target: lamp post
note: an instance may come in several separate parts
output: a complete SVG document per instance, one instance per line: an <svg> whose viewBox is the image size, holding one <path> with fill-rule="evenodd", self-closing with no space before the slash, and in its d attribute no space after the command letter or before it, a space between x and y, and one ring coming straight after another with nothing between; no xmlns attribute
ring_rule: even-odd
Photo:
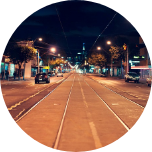
<svg viewBox="0 0 152 152"><path fill-rule="evenodd" d="M39 51L37 48L38 58L37 62L38 62L37 64L38 68L37 73L39 73ZM36 38L33 42L33 46L36 40L40 41L44 40L41 38Z"/></svg>
<svg viewBox="0 0 152 152"><path fill-rule="evenodd" d="M126 65L127 63L126 67L127 65L127 69L126 73L130 72L129 71L129 56L128 49L128 45L125 44L125 42L123 46L124 50L128 51L127 52L127 58Z"/></svg>
<svg viewBox="0 0 152 152"><path fill-rule="evenodd" d="M113 71L112 70L113 66L112 62L113 64L112 52L111 54L111 75L112 77L112 73ZM107 44L110 45L111 45L111 41L107 41Z"/></svg>

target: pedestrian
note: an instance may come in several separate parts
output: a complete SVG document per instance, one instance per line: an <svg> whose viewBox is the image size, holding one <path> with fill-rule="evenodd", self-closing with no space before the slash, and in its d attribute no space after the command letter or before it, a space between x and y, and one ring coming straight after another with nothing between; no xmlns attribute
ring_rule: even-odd
<svg viewBox="0 0 152 152"><path fill-rule="evenodd" d="M9 73L10 72L6 71L6 78L8 81L9 74Z"/></svg>
<svg viewBox="0 0 152 152"><path fill-rule="evenodd" d="M15 70L13 74L14 76L14 81L16 78L16 72Z"/></svg>
<svg viewBox="0 0 152 152"><path fill-rule="evenodd" d="M2 77L2 81L4 76L4 71L1 72Z"/></svg>

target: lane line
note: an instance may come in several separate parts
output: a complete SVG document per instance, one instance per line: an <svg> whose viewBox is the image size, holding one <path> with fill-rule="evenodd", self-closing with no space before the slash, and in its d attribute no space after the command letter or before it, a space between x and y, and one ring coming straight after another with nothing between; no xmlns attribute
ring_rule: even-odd
<svg viewBox="0 0 152 152"><path fill-rule="evenodd" d="M130 129L121 119L110 107L97 93L88 83L84 80L89 87L94 91L99 98L99 99L103 101L103 102L107 107L114 115L119 121L126 129L128 132Z"/></svg>
<svg viewBox="0 0 152 152"><path fill-rule="evenodd" d="M50 87L54 85L54 84L50 85L48 87L44 88L36 93L32 95L27 98L22 100L23 101L20 101L14 105L13 105L7 109L9 110L9 111L15 108L20 105L22 104L20 103L22 103L37 95L39 94Z"/></svg>
<svg viewBox="0 0 152 152"><path fill-rule="evenodd" d="M21 111L20 112L14 119L16 119L26 110L24 109Z"/></svg>
<svg viewBox="0 0 152 152"><path fill-rule="evenodd" d="M92 118L91 114L88 109L88 105L86 101L84 93L79 79L78 77L79 84L81 88L82 98L83 96L83 102L85 106L86 111L88 119L89 119L89 125L91 130L95 145L96 149L103 147L102 146L100 139L98 135L97 130L93 121L92 122Z"/></svg>
<svg viewBox="0 0 152 152"><path fill-rule="evenodd" d="M146 108L141 105L135 102L124 96L116 92L111 89L110 89L104 85L101 84L103 83L99 83L101 85L109 90L122 97L135 104L139 106L144 109L144 108ZM98 82L95 80L91 78L88 78L95 81L98 83Z"/></svg>
<svg viewBox="0 0 152 152"><path fill-rule="evenodd" d="M59 83L65 79L66 78L62 78L62 79L56 82L57 83Z"/></svg>
<svg viewBox="0 0 152 152"><path fill-rule="evenodd" d="M71 88L70 87L70 91L67 102L63 115L59 129L56 139L55 143L53 147L55 149L57 149L59 144L60 136L61 138L61 133L63 128L63 124L65 119L65 117L67 110L70 98L72 92L73 84L74 86L75 75L73 81Z"/></svg>
<svg viewBox="0 0 152 152"><path fill-rule="evenodd" d="M24 116L23 114L19 119L15 121L17 123L19 121L25 116L33 109L41 102L47 97L61 85L64 81L63 82L50 92L48 93L50 94L48 94L40 100L33 106L25 113L24 112ZM70 74L69 76L66 78L69 78ZM65 80L66 80L66 79L65 78Z"/></svg>

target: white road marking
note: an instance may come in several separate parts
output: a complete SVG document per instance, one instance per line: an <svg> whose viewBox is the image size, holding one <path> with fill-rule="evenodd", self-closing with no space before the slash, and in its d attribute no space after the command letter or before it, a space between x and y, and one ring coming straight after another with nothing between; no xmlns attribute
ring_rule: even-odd
<svg viewBox="0 0 152 152"><path fill-rule="evenodd" d="M112 103L112 105L120 105L117 103Z"/></svg>
<svg viewBox="0 0 152 152"><path fill-rule="evenodd" d="M97 148L101 148L102 146L100 139L98 135L97 130L93 121L92 120L91 114L88 110L88 105L86 101L84 93L82 88L81 85L80 80L79 82L81 89L81 91L83 99L84 104L86 108L87 117L89 118L89 124L93 137L96 149Z"/></svg>
<svg viewBox="0 0 152 152"><path fill-rule="evenodd" d="M65 79L65 78L62 79L56 82L57 83L59 83Z"/></svg>
<svg viewBox="0 0 152 152"><path fill-rule="evenodd" d="M20 110L20 112L15 118L15 119L19 117L25 110L24 108L21 112Z"/></svg>
<svg viewBox="0 0 152 152"><path fill-rule="evenodd" d="M114 115L126 129L128 132L130 128L122 121L119 117L109 106L96 92L89 84L85 81L88 86L94 91L99 98L99 100L100 98L102 102L103 100L103 102L107 107Z"/></svg>
<svg viewBox="0 0 152 152"><path fill-rule="evenodd" d="M56 149L58 148L56 147L58 147L61 134L63 126L63 125L65 118L65 117L67 110L70 98L73 86L75 78L75 77L74 75L73 83L71 87L70 91L67 102L64 112L61 122L58 133L56 139L55 143L53 148Z"/></svg>

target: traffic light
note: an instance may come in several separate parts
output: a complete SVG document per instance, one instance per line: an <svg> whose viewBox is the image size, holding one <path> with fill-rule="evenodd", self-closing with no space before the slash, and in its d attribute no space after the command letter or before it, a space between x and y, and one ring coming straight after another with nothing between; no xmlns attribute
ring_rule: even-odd
<svg viewBox="0 0 152 152"><path fill-rule="evenodd" d="M127 50L127 46L124 42L123 49L126 50Z"/></svg>

